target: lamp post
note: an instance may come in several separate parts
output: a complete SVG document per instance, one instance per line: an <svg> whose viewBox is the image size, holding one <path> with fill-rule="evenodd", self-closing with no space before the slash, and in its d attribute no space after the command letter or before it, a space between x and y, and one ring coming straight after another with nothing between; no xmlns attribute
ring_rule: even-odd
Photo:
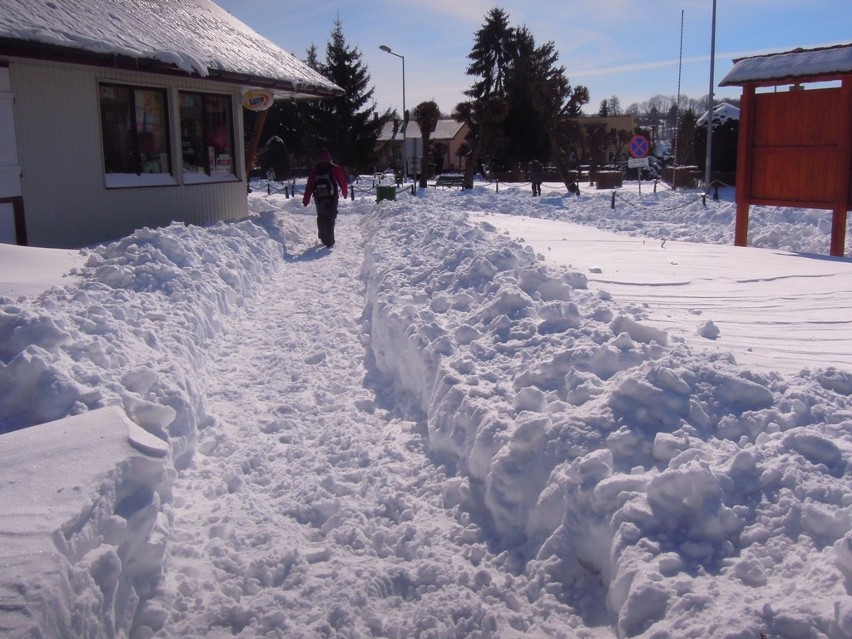
<svg viewBox="0 0 852 639"><path fill-rule="evenodd" d="M407 160L406 137L406 129L408 123L406 119L405 88L405 58L403 55L396 53L387 45L380 45L380 50L402 59L402 92L403 124L402 132L403 132L402 146L403 166L404 177L407 177Z"/></svg>

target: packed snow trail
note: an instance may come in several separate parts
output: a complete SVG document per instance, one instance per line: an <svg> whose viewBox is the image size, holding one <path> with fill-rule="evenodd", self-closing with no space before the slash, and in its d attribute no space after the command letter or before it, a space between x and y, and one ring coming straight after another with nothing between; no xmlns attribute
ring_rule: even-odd
<svg viewBox="0 0 852 639"><path fill-rule="evenodd" d="M486 554L478 528L455 520L441 502L442 471L427 458L418 424L398 418L378 403L371 382L361 316L364 306L364 285L359 279L362 257L357 216L341 216L338 222L339 245L331 251L319 246L294 247L292 257L260 301L213 347L209 412L212 417L200 433L195 461L175 482L172 556L161 595L148 604L145 614L154 628L167 617L158 637L268 636L293 637L334 636L492 636L513 636L506 619L494 619L494 602L483 605L478 598L490 596L492 573L476 566ZM304 217L305 237L311 237L312 217ZM506 606L506 618L516 615Z"/></svg>

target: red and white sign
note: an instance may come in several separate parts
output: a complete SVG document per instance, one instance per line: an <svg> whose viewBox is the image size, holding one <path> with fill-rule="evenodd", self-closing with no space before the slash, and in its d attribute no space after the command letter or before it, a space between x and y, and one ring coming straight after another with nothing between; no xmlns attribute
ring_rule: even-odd
<svg viewBox="0 0 852 639"><path fill-rule="evenodd" d="M641 135L635 135L630 141L628 145L628 151L633 158L642 158L648 155L650 151L650 146L647 138Z"/></svg>

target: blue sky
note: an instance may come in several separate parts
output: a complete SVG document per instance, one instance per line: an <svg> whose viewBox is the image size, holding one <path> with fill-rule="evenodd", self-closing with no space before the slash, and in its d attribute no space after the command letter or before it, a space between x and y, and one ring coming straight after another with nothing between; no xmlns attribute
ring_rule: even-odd
<svg viewBox="0 0 852 639"><path fill-rule="evenodd" d="M383 43L405 57L405 102L409 110L424 100L435 100L443 112L449 114L473 80L465 73L475 34L491 7L500 6L508 13L513 26L527 25L539 44L553 40L572 85L587 85L592 96L585 112L595 112L601 101L616 95L624 108L659 94L676 96L678 89L682 15L683 35L680 94L697 99L709 92L712 0L648 0L641 2L622 0L506 0L498 4L490 0L431 0L422 3L405 0L341 0L334 2L311 0L214 0L217 4L279 46L304 60L308 46L316 44L322 59L335 19L340 18L348 45L358 47L372 79L378 110L402 108L402 60L378 49ZM739 88L718 88L718 83L731 67L733 58L769 52L852 42L852 1L840 0L717 0L715 86L716 97L739 96Z"/></svg>

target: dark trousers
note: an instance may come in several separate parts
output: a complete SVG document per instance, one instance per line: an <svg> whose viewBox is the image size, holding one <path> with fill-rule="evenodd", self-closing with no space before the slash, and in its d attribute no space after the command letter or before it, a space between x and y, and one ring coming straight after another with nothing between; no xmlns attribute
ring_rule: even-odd
<svg viewBox="0 0 852 639"><path fill-rule="evenodd" d="M532 188L533 196L540 196L541 194L541 182L532 181Z"/></svg>
<svg viewBox="0 0 852 639"><path fill-rule="evenodd" d="M336 200L316 200L318 236L321 243L328 247L334 246L335 242L334 230L336 218L338 213Z"/></svg>

